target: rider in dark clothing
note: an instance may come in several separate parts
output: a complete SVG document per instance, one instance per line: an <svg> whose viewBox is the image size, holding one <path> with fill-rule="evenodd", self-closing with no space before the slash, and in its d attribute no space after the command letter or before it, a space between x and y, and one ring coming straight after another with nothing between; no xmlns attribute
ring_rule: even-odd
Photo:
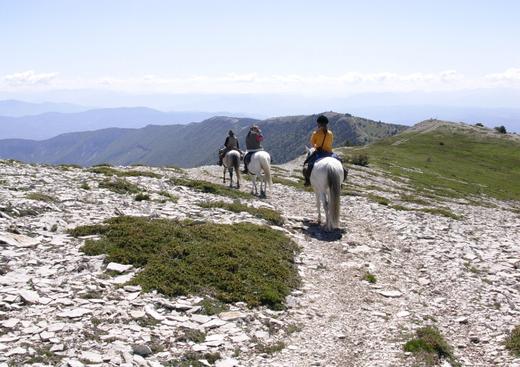
<svg viewBox="0 0 520 367"><path fill-rule="evenodd" d="M246 146L247 152L244 158L244 169L243 173L246 174L248 173L248 168L247 166L250 160L252 155L254 152L263 150L261 143L263 140L263 136L258 126L256 125L252 125L246 137Z"/></svg>
<svg viewBox="0 0 520 367"><path fill-rule="evenodd" d="M224 144L225 148L221 149L219 152L219 164L221 167L223 158L227 152L232 151L230 150L235 150L239 151L239 144L238 140L235 136L234 132L230 129L229 131Z"/></svg>

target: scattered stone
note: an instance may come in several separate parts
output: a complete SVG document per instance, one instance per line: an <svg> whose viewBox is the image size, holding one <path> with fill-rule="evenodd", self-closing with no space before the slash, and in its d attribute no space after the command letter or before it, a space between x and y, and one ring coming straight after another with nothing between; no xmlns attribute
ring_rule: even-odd
<svg viewBox="0 0 520 367"><path fill-rule="evenodd" d="M379 294L380 294L385 297L390 298L397 298L402 296L402 293L398 291L386 291L382 290L384 291L375 291Z"/></svg>
<svg viewBox="0 0 520 367"><path fill-rule="evenodd" d="M110 271L114 271L119 273L123 273L129 270L134 266L130 265L125 265L113 262L112 262L108 264L106 270Z"/></svg>
<svg viewBox="0 0 520 367"><path fill-rule="evenodd" d="M143 357L146 357L152 354L152 351L150 347L144 344L134 344L133 343L132 348L133 353L139 355Z"/></svg>

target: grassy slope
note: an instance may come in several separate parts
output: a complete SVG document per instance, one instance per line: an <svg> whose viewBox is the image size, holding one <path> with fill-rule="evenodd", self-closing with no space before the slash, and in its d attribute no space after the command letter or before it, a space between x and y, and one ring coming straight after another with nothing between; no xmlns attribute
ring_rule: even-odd
<svg viewBox="0 0 520 367"><path fill-rule="evenodd" d="M410 183L419 190L427 192L431 190L435 195L455 197L484 194L503 200L520 200L520 139L492 133L488 130L453 124L439 123L430 129L415 128L396 136L384 139L369 146L359 149L344 149L347 155L362 153L368 154L371 165L377 166L394 175L411 179Z"/></svg>

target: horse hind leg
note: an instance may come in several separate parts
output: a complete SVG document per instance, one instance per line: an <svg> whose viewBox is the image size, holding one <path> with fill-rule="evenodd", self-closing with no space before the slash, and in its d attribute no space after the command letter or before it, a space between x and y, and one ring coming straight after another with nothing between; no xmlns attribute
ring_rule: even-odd
<svg viewBox="0 0 520 367"><path fill-rule="evenodd" d="M320 194L318 193L316 193L316 201L318 216L318 222L320 225L321 221L321 205Z"/></svg>
<svg viewBox="0 0 520 367"><path fill-rule="evenodd" d="M231 188L233 185L233 172L234 171L230 170L229 169L230 181L229 187Z"/></svg>

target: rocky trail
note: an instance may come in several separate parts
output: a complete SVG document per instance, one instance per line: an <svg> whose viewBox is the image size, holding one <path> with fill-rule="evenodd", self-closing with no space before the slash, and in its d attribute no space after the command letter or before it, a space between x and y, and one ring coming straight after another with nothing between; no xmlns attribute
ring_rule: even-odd
<svg viewBox="0 0 520 367"><path fill-rule="evenodd" d="M138 168L163 175L159 178L137 176L126 179L146 189L152 200L135 201L133 196L117 194L97 186L104 177L84 169L30 165L0 161L0 365L36 365L81 366L86 365L131 366L190 365L171 362L191 353L220 353L216 361L203 360L202 365L231 366L416 366L416 359L402 348L420 326L435 325L454 348L454 356L462 366L520 366L520 359L516 359L505 349L504 340L520 318L520 216L513 204L486 199L484 206L474 206L471 201L425 198L433 207L448 208L461 219L421 211L399 210L370 200L368 193L395 199L411 189L373 169L357 168L351 170L347 195L342 196L341 231L326 234L314 222L316 215L314 194L276 183L268 193L268 198L248 200L252 206L266 206L280 211L286 220L282 229L302 248L296 259L303 285L287 298L287 310L251 309L240 303L232 305L229 311L213 315L201 314L200 297L167 298L155 293L144 293L137 287L124 285L138 269L112 264L108 269L121 275L107 275L102 256L89 257L78 251L84 240L69 237L66 231L79 225L92 224L120 214L182 219L188 218L227 223L242 221L267 224L247 213L232 213L219 208L205 209L195 205L201 201L231 199L172 185L167 179L181 175L221 183L221 168L216 166L200 167L183 172L166 168ZM290 181L299 169L299 161L280 166L276 175ZM178 202L162 202L158 193L165 191L179 197ZM188 331L201 332L203 339L186 337ZM30 193L46 194L55 199L45 201ZM250 183L245 181L242 190L249 190ZM375 276L370 283L367 274Z"/></svg>

